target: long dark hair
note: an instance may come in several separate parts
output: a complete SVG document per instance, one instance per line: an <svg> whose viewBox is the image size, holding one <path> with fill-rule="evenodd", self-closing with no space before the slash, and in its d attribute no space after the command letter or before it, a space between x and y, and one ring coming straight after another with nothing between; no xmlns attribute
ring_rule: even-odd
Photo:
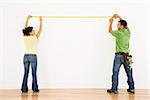
<svg viewBox="0 0 150 100"><path fill-rule="evenodd" d="M30 27L26 27L26 28L22 30L24 36L30 36L30 34L28 33L32 32L33 28L34 27L28 26Z"/></svg>

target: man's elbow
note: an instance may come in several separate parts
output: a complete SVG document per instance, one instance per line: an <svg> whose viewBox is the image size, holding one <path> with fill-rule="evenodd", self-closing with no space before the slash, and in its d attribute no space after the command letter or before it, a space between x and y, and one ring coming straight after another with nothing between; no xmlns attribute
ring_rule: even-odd
<svg viewBox="0 0 150 100"><path fill-rule="evenodd" d="M109 30L109 33L112 33L112 30Z"/></svg>

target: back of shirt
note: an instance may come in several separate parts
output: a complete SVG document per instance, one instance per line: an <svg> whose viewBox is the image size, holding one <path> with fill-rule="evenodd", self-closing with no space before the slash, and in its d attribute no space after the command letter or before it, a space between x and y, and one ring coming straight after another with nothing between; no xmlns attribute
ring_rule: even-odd
<svg viewBox="0 0 150 100"><path fill-rule="evenodd" d="M35 36L24 36L25 49L26 47L25 52L27 54L36 54L37 50L37 37Z"/></svg>
<svg viewBox="0 0 150 100"><path fill-rule="evenodd" d="M112 35L116 38L116 53L119 52L125 52L125 53L129 52L129 45L130 37L131 33L128 27L125 28L121 30L118 30L112 31Z"/></svg>

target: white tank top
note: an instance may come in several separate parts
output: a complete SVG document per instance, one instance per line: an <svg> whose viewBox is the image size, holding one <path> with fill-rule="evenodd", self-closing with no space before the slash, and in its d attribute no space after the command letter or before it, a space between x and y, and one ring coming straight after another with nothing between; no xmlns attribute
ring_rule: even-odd
<svg viewBox="0 0 150 100"><path fill-rule="evenodd" d="M35 36L24 36L25 49L25 53L28 54L36 54L37 50L37 37Z"/></svg>

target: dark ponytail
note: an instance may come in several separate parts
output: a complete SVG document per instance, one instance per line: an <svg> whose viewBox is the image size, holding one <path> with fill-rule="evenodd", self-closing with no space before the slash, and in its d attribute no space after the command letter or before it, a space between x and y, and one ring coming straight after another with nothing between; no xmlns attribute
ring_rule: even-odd
<svg viewBox="0 0 150 100"><path fill-rule="evenodd" d="M27 27L24 29L22 31L25 37L26 36L30 36L30 34L28 33L32 32L33 28L34 27L28 26L30 27Z"/></svg>

